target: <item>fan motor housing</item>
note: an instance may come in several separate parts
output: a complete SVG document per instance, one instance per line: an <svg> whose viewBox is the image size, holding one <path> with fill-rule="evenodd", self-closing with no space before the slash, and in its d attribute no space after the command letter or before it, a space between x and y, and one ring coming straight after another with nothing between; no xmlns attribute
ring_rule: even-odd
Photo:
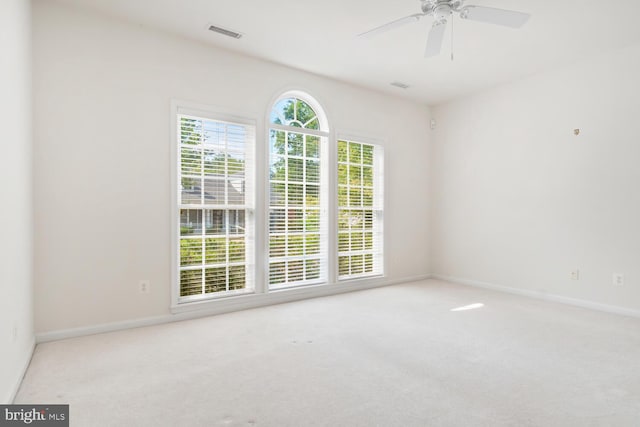
<svg viewBox="0 0 640 427"><path fill-rule="evenodd" d="M456 12L460 11L464 4L466 0L423 0L421 7L422 11L426 14L434 14L438 18L445 18L451 14L452 12ZM446 7L448 11L445 10Z"/></svg>
<svg viewBox="0 0 640 427"><path fill-rule="evenodd" d="M438 21L442 21L447 19L453 12L451 6L447 4L443 4L436 6L436 7L433 13L436 20Z"/></svg>

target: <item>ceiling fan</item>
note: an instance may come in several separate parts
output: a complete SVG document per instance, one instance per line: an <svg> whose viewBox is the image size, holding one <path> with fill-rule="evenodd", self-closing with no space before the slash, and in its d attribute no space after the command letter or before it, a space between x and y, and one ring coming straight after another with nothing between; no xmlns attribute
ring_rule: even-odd
<svg viewBox="0 0 640 427"><path fill-rule="evenodd" d="M425 52L425 57L432 57L440 54L447 22L449 17L457 12L461 19L465 19L505 26L513 28L520 28L530 19L530 14L508 10L482 6L470 5L465 5L466 0L420 0L422 12L410 15L393 21L360 34L361 37L371 37L399 27L406 24L417 21L426 16L433 16L434 21L430 31Z"/></svg>

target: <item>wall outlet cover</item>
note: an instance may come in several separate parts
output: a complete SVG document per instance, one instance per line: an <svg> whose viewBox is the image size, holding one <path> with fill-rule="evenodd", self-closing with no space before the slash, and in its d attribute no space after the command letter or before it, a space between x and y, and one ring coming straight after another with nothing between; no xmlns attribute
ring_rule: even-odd
<svg viewBox="0 0 640 427"><path fill-rule="evenodd" d="M613 273L612 281L614 286L623 286L624 284L624 274L620 273Z"/></svg>
<svg viewBox="0 0 640 427"><path fill-rule="evenodd" d="M146 294L150 292L150 281L148 280L140 280L139 283L139 292L143 294Z"/></svg>

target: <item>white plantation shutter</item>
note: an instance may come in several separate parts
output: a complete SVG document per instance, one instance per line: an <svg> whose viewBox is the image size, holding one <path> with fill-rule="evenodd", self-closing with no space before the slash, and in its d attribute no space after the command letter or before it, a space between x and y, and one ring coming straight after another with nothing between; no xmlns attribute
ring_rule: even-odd
<svg viewBox="0 0 640 427"><path fill-rule="evenodd" d="M345 140L338 140L338 276L340 280L383 274L383 181L383 150L380 146Z"/></svg>
<svg viewBox="0 0 640 427"><path fill-rule="evenodd" d="M205 118L180 112L177 117L178 125L177 203L179 212L178 237L178 265L179 301L183 302L208 296L252 291L254 287L254 264L253 259L254 233L253 216L254 184L253 157L255 141L255 126L245 123L236 123Z"/></svg>

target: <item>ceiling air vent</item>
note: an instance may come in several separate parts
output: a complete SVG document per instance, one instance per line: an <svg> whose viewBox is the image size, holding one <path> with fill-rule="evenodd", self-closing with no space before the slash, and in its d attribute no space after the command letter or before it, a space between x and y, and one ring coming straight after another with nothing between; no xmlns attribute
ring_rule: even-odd
<svg viewBox="0 0 640 427"><path fill-rule="evenodd" d="M409 85L406 84L401 82L392 82L391 85L402 89L406 89L409 88Z"/></svg>
<svg viewBox="0 0 640 427"><path fill-rule="evenodd" d="M208 30L224 35L230 37L237 39L241 39L242 35L241 33L236 32L226 29L213 25L209 25Z"/></svg>

